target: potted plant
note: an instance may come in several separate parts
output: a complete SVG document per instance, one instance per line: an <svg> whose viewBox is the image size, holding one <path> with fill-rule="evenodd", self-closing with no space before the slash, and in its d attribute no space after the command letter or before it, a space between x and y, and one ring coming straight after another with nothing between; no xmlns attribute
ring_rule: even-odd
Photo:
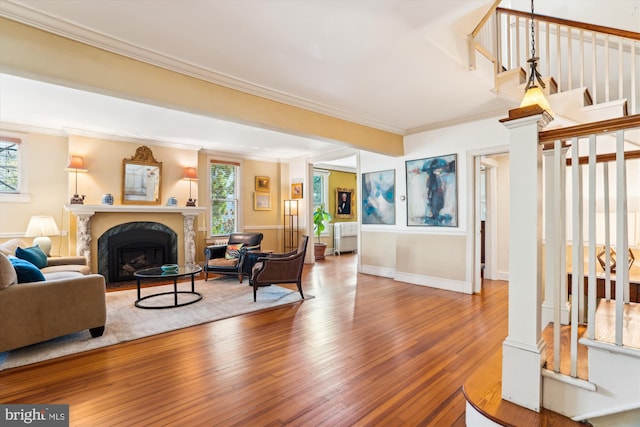
<svg viewBox="0 0 640 427"><path fill-rule="evenodd" d="M325 210L323 205L319 205L316 209L313 214L314 232L317 238L317 242L314 245L314 250L315 260L323 260L327 244L320 242L320 237L321 233L325 230L325 221L330 221L331 217L329 213Z"/></svg>

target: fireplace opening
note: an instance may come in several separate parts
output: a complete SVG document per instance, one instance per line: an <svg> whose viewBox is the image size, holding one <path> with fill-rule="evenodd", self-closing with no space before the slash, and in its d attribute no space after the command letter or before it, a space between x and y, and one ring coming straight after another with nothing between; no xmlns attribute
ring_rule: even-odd
<svg viewBox="0 0 640 427"><path fill-rule="evenodd" d="M99 273L105 276L107 283L133 280L135 271L146 268L158 267L164 264L177 262L177 236L175 232L165 225L154 222L131 222L113 227L103 234L98 240L99 266Z"/></svg>

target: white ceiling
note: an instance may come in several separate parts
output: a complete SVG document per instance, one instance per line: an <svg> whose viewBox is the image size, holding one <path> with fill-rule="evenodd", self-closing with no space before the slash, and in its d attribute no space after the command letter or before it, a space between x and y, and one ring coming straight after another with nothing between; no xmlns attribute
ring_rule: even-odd
<svg viewBox="0 0 640 427"><path fill-rule="evenodd" d="M139 0L0 0L0 14L77 40L266 97L385 130L404 134L448 123L505 111L513 105L491 93L492 79L480 72L467 70L466 36L492 1L484 0L189 0L173 1ZM341 147L324 142L221 121L205 117L4 75L0 77L0 121L87 133L96 133L131 139L158 141L277 160L309 156ZM640 32L639 0L536 0L536 12ZM502 4L527 11L531 5L528 0L513 0ZM24 99L38 99L38 103L25 103Z"/></svg>

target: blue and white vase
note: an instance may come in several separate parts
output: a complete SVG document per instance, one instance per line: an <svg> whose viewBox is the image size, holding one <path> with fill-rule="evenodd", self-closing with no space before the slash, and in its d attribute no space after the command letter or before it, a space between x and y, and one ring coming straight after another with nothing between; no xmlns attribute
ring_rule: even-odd
<svg viewBox="0 0 640 427"><path fill-rule="evenodd" d="M105 194L104 194L102 198L102 204L105 205L113 205L114 201L113 195L109 193Z"/></svg>
<svg viewBox="0 0 640 427"><path fill-rule="evenodd" d="M169 197L167 204L169 206L177 206L178 202L176 197Z"/></svg>

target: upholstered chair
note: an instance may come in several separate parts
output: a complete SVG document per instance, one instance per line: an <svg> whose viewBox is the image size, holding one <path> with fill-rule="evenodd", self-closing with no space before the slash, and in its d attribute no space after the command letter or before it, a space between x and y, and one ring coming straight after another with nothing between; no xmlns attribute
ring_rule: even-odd
<svg viewBox="0 0 640 427"><path fill-rule="evenodd" d="M258 287L276 284L295 283L297 287L302 299L304 299L302 288L301 278L306 250L309 237L304 235L301 239L297 250L291 252L280 254L267 254L259 258L253 267L249 283L253 286L254 302L256 301Z"/></svg>
<svg viewBox="0 0 640 427"><path fill-rule="evenodd" d="M205 262L204 266L205 276L205 280L208 280L208 273L237 275L241 284L243 280L243 265L248 251L258 251L263 237L263 233L230 233L227 244L209 246L205 248Z"/></svg>

